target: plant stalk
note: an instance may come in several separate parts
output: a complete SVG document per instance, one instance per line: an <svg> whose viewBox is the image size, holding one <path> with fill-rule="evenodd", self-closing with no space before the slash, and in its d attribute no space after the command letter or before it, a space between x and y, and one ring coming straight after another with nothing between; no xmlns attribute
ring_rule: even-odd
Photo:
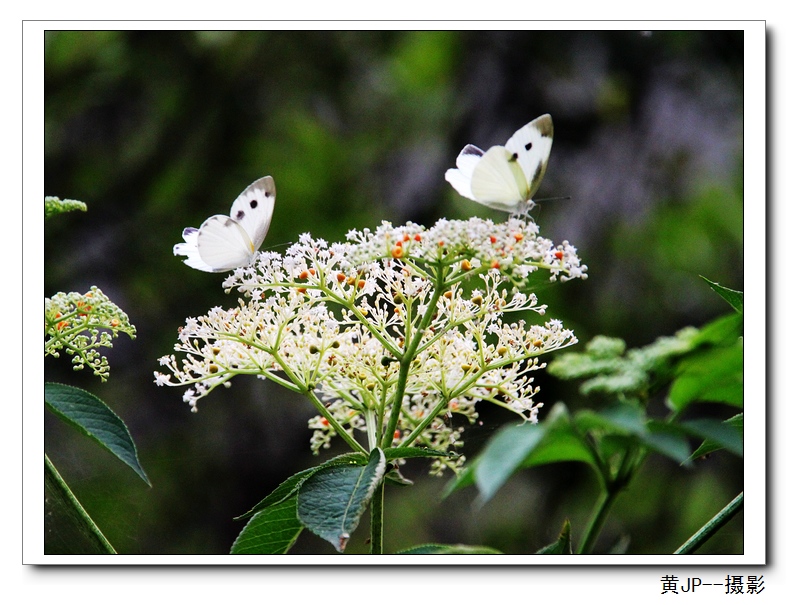
<svg viewBox="0 0 788 605"><path fill-rule="evenodd" d="M673 554L693 554L734 516L743 508L743 491L702 527L688 540L678 549Z"/></svg>
<svg viewBox="0 0 788 605"><path fill-rule="evenodd" d="M593 512L590 523L587 526L585 533L577 550L577 554L590 554L596 541L607 518L613 503L619 492L619 490L606 489L600 496Z"/></svg>
<svg viewBox="0 0 788 605"><path fill-rule="evenodd" d="M389 421L381 446L390 447L393 441L398 422L400 412L405 394L410 365L416 355L421 339L431 321L440 297L444 292L444 266L438 263L436 272L434 292L425 312L420 321L412 340L403 356L401 357L397 390L392 405Z"/></svg>
<svg viewBox="0 0 788 605"><path fill-rule="evenodd" d="M371 521L370 538L370 554L383 554L383 498L384 482L381 482L373 494L370 504L370 517Z"/></svg>

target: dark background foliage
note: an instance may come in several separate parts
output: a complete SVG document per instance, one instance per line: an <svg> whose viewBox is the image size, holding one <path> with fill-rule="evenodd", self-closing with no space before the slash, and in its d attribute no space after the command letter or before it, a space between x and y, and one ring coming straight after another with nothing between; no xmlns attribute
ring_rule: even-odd
<svg viewBox="0 0 788 605"><path fill-rule="evenodd" d="M89 211L52 218L45 225L45 294L101 287L139 329L136 341L121 337L108 353L113 371L108 383L71 370L67 359L46 359L46 379L78 385L100 396L127 422L154 488L148 489L127 469L51 417L45 427L46 451L119 552L146 554L223 554L243 525L235 520L290 474L314 464L305 421L314 414L308 403L273 385L247 377L203 400L199 414L190 414L180 390L153 385L158 358L171 352L180 324L216 305L233 306L237 297L221 291L222 276L193 271L171 254L184 226L198 226L208 215L227 212L233 199L250 181L269 173L277 180L277 206L265 246L282 246L306 231L333 241L352 228L373 227L381 221L433 223L437 218L506 217L458 196L442 177L466 142L485 148L502 143L519 127L545 111L554 116L555 140L547 174L537 197L570 197L541 203L536 215L544 236L576 245L589 270L589 280L540 289L539 298L585 342L599 332L623 338L635 348L687 325L697 326L729 310L697 275L743 290L743 35L736 31L573 32L307 31L237 32L131 31L51 31L46 36L46 194L86 201ZM582 527L595 498L595 480L585 468L570 463L520 473L487 505L478 509L471 489L440 499L448 478L427 478L425 466L411 462L403 470L416 486L387 490L387 552L428 541L488 544L510 553L531 553L556 537L565 518ZM597 550L602 553L628 543L628 553L670 553L742 489L742 462L721 453L689 469L653 456L632 488L618 500ZM473 455L497 426L516 419L484 407L481 426L466 431L466 452ZM578 399L575 388L540 374L545 413L559 399L574 408L593 404ZM742 552L741 519L737 519L704 552ZM294 552L332 553L330 545L303 533ZM366 552L361 529L347 551Z"/></svg>

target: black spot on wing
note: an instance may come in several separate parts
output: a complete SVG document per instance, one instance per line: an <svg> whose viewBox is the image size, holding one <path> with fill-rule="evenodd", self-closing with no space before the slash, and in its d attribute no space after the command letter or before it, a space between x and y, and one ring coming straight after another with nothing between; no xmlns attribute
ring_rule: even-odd
<svg viewBox="0 0 788 605"><path fill-rule="evenodd" d="M524 146L526 151L530 151L533 146L532 142L529 142Z"/></svg>
<svg viewBox="0 0 788 605"><path fill-rule="evenodd" d="M250 199L250 205L252 209L256 208L258 206L258 202L256 199L252 199L251 201Z"/></svg>
<svg viewBox="0 0 788 605"><path fill-rule="evenodd" d="M243 210L239 210L235 215L234 219L237 221L241 221L245 215L245 213Z"/></svg>

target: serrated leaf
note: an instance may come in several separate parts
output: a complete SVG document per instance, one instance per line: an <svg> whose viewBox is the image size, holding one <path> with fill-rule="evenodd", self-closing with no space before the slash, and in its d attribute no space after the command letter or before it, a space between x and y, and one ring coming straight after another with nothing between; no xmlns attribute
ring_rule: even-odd
<svg viewBox="0 0 788 605"><path fill-rule="evenodd" d="M572 554L571 539L571 526L569 520L565 520L564 524L557 540L537 551L536 554Z"/></svg>
<svg viewBox="0 0 788 605"><path fill-rule="evenodd" d="M357 526L373 494L383 479L387 462L381 448L374 448L370 454L368 464L364 466L354 465L339 465L320 469L304 481L298 491L297 515L302 524L315 534L331 543L339 552L343 552L348 539Z"/></svg>
<svg viewBox="0 0 788 605"><path fill-rule="evenodd" d="M238 536L232 546L230 554L285 554L292 547L303 528L297 514L297 501L296 494L292 493L289 497L265 508L254 515Z"/></svg>
<svg viewBox="0 0 788 605"><path fill-rule="evenodd" d="M743 292L727 288L704 277L700 276L703 280L707 282L714 291L734 308L738 313L743 314Z"/></svg>
<svg viewBox="0 0 788 605"><path fill-rule="evenodd" d="M504 554L500 551L490 547L474 545L454 544L455 545L441 544L425 544L406 549L398 552L395 554L408 555L452 554Z"/></svg>
<svg viewBox="0 0 788 605"><path fill-rule="evenodd" d="M247 512L234 518L234 520L240 520L252 517L257 513L268 507L273 506L294 495L298 488L306 479L317 471L321 467L313 467L299 472L293 475L280 484L277 488Z"/></svg>
<svg viewBox="0 0 788 605"><path fill-rule="evenodd" d="M684 421L679 426L690 434L704 439L706 454L717 449L723 448L738 456L743 457L743 425L739 426L739 421L743 419L743 415L738 415L724 422L711 419L699 419ZM693 459L701 456L693 454Z"/></svg>
<svg viewBox="0 0 788 605"><path fill-rule="evenodd" d="M352 452L337 456L315 467L303 470L288 478L282 483L272 492L247 512L234 518L234 520L241 520L252 516L266 507L271 506L287 498L296 491L301 484L310 476L322 468L333 466L347 465L351 464L362 465L366 463L366 456L360 453Z"/></svg>
<svg viewBox="0 0 788 605"><path fill-rule="evenodd" d="M73 386L55 383L45 383L45 402L48 408L59 417L107 450L133 469L147 484L151 485L139 462L136 447L126 425L109 407L93 394Z"/></svg>
<svg viewBox="0 0 788 605"><path fill-rule="evenodd" d="M702 459L717 451L724 449L715 442L708 440L704 440L692 454L686 462L693 462L696 460Z"/></svg>

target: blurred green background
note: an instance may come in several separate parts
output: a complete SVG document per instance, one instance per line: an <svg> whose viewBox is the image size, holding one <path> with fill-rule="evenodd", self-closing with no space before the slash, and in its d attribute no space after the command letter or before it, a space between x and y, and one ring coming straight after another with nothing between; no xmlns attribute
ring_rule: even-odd
<svg viewBox="0 0 788 605"><path fill-rule="evenodd" d="M72 372L68 358L46 359L46 379L81 386L105 400L128 424L153 487L149 489L127 468L48 414L45 432L47 453L119 552L135 554L225 554L243 525L235 520L292 473L313 465L306 420L315 414L307 402L274 385L248 377L210 395L192 415L177 389L154 386L158 358L171 352L180 324L216 305L233 306L238 297L222 292L223 275L193 271L171 253L184 228L229 209L234 197L259 176L274 175L278 202L264 247L284 245L304 231L334 241L351 229L412 220L430 226L437 218L507 217L458 196L442 176L466 142L485 148L502 143L519 127L544 112L552 113L556 132L548 171L537 197L570 197L541 203L535 214L545 237L574 244L589 269L589 279L540 290L540 300L584 342L599 333L621 337L634 348L688 325L698 326L730 310L697 275L743 290L743 33L736 31L510 31L357 31L333 32L51 31L45 38L45 194L85 201L89 211L51 218L45 225L45 292L82 291L95 284L128 314L139 331L135 341L122 336L108 353L113 372L105 385L86 372ZM385 547L388 552L425 542L487 544L511 553L530 553L556 538L565 517L581 528L597 495L594 479L586 468L570 463L520 473L486 506L476 507L473 489L440 499L449 477L427 477L426 466L410 462L402 469L416 486L387 489ZM628 553L670 553L743 488L743 463L723 453L687 469L653 455L633 487L618 500L597 548L602 553L629 539ZM544 414L560 399L572 408L584 406L572 385L557 382L543 372L537 377ZM477 452L496 426L517 419L482 407L483 426L466 430L466 454ZM701 551L707 553L742 553L741 515ZM293 553L333 553L332 546L304 531ZM365 553L363 521L347 552Z"/></svg>

